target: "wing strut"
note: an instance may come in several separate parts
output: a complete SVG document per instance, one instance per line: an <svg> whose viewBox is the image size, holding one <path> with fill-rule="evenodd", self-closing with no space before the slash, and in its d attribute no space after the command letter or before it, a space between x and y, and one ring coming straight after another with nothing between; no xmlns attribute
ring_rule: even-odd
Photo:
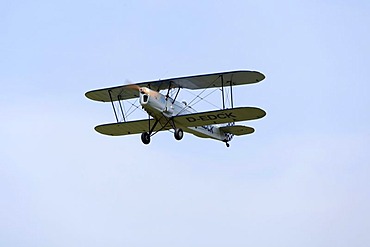
<svg viewBox="0 0 370 247"><path fill-rule="evenodd" d="M174 103L175 102L180 91L181 87L179 87L174 98L172 102L173 105Z"/></svg>
<svg viewBox="0 0 370 247"><path fill-rule="evenodd" d="M121 95L120 94L117 96L120 108L121 112L124 122L126 122L125 116L124 113L121 102Z"/></svg>
<svg viewBox="0 0 370 247"><path fill-rule="evenodd" d="M108 90L109 95L112 106L115 116L117 123L119 122L116 111L113 101L111 93L111 90Z"/></svg>
<svg viewBox="0 0 370 247"><path fill-rule="evenodd" d="M224 82L223 75L220 75L221 79L222 96L223 110L225 109L225 105L224 94Z"/></svg>
<svg viewBox="0 0 370 247"><path fill-rule="evenodd" d="M169 84L168 90L166 96L165 95L166 101L168 99L171 88L171 85L172 81L170 81Z"/></svg>
<svg viewBox="0 0 370 247"><path fill-rule="evenodd" d="M232 80L232 76L230 81L226 81L226 86L224 82L224 78L223 74L220 75L221 81L221 85L222 97L223 111L225 108L225 85L226 87L227 83L230 83L230 91L228 93L230 96L230 100L231 108L235 108L233 106L233 92L232 87L233 83Z"/></svg>
<svg viewBox="0 0 370 247"><path fill-rule="evenodd" d="M231 78L230 84L230 88L231 102L231 108L235 108L233 106L233 95L232 86L233 82L232 84L232 80Z"/></svg>

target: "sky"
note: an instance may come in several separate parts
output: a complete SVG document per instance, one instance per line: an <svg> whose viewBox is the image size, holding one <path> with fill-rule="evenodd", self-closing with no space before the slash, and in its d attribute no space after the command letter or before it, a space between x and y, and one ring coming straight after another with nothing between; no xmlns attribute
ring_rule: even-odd
<svg viewBox="0 0 370 247"><path fill-rule="evenodd" d="M370 62L369 1L295 1L291 0L273 1L113 1L5 1L0 1L0 117L0 246L303 246L368 246L370 222L370 162L369 97L368 70ZM186 134L182 140L177 142L169 131L155 135L148 146L141 143L140 136L110 137L101 135L94 131L94 125L115 121L110 105L88 100L83 94L89 90L135 82L240 69L261 71L267 78L259 84L240 86L234 90L235 106L258 106L268 113L263 119L242 123L257 129L253 135L234 138L229 149L223 143ZM195 107L213 110L213 106L199 104ZM212 102L220 106L221 99L213 95Z"/></svg>

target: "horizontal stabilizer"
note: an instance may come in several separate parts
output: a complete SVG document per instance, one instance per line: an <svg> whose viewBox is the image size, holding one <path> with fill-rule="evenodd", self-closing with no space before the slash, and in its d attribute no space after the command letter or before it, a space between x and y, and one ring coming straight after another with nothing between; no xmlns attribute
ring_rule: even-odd
<svg viewBox="0 0 370 247"><path fill-rule="evenodd" d="M190 114L176 116L173 119L176 125L180 125L186 127L192 127L209 125L216 124L222 124L226 123L258 119L263 117L267 114L265 111L259 108L253 107L240 107L238 108L234 108L230 109L220 110Z"/></svg>
<svg viewBox="0 0 370 247"><path fill-rule="evenodd" d="M241 135L252 134L254 131L254 129L250 127L238 125L233 125L235 126L230 126L220 127L220 130L226 133L229 133L235 135Z"/></svg>

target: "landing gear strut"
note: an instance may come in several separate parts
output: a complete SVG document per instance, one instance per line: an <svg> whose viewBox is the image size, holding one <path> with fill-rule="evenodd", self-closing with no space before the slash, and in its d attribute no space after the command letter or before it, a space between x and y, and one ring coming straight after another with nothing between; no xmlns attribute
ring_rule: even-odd
<svg viewBox="0 0 370 247"><path fill-rule="evenodd" d="M182 139L184 134L182 129L180 128L175 128L174 136L176 140L180 140Z"/></svg>
<svg viewBox="0 0 370 247"><path fill-rule="evenodd" d="M229 147L230 147L230 144L227 142L226 141L226 146Z"/></svg>
<svg viewBox="0 0 370 247"><path fill-rule="evenodd" d="M156 120L153 126L151 128L150 123L150 119L148 119L149 128L149 132L144 132L141 134L141 138L142 142L146 145L150 143L151 136L156 126L159 121L160 120Z"/></svg>

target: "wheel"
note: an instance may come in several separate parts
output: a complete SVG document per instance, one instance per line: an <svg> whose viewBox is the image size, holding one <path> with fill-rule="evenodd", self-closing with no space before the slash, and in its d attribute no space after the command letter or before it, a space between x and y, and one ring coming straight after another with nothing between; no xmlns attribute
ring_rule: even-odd
<svg viewBox="0 0 370 247"><path fill-rule="evenodd" d="M145 132L141 134L141 139L143 143L147 145L148 144L150 143L150 134L147 132Z"/></svg>
<svg viewBox="0 0 370 247"><path fill-rule="evenodd" d="M182 129L180 128L179 128L175 129L175 131L174 136L176 140L180 140L182 139L184 134Z"/></svg>
<svg viewBox="0 0 370 247"><path fill-rule="evenodd" d="M230 144L226 142L226 146L229 147L230 147Z"/></svg>

